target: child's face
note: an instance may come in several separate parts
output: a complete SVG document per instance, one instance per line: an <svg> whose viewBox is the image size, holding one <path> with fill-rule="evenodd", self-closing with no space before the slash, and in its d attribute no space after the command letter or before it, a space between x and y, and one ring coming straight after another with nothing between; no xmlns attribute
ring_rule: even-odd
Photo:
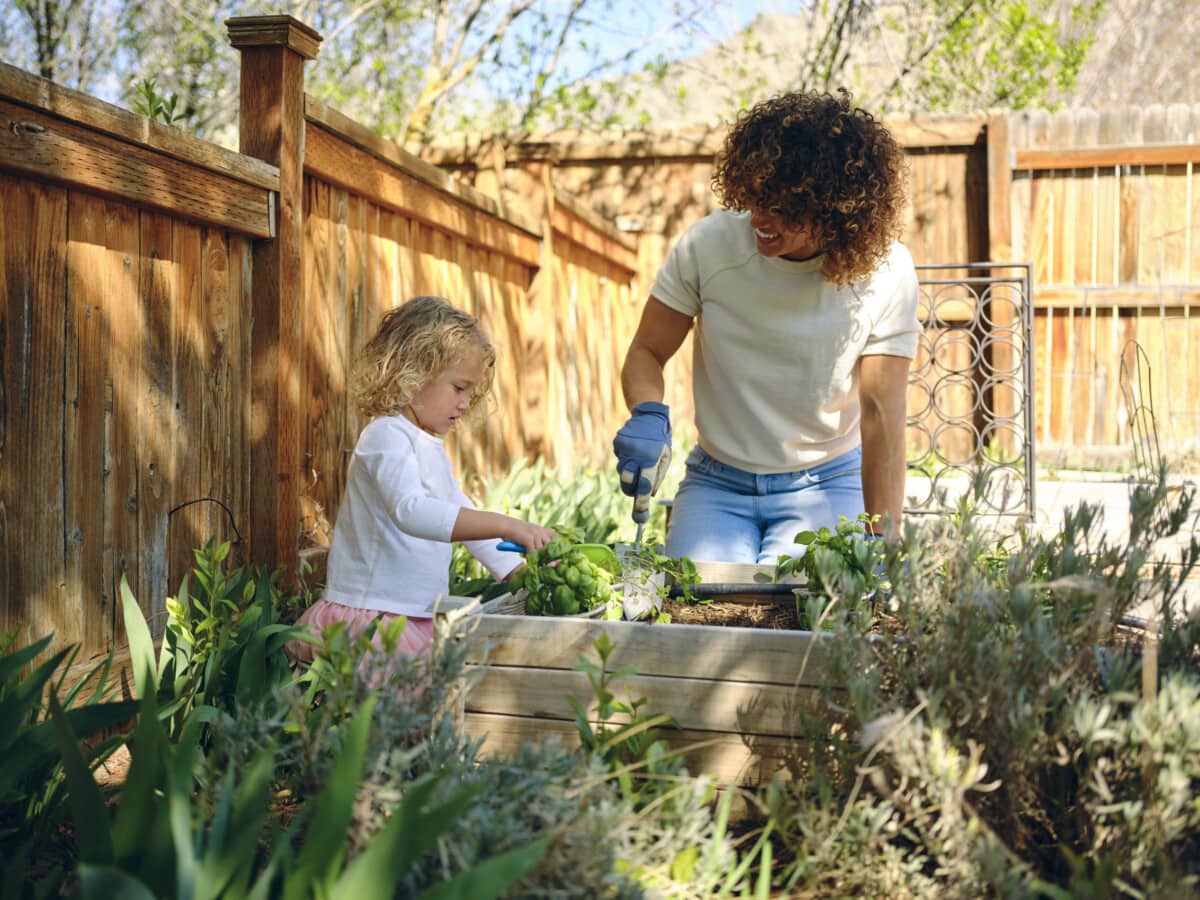
<svg viewBox="0 0 1200 900"><path fill-rule="evenodd" d="M750 223L755 232L756 248L761 255L768 257L781 257L792 260L804 260L815 256L821 252L821 245L818 234L810 227L789 225L779 216L769 211L751 209Z"/></svg>
<svg viewBox="0 0 1200 900"><path fill-rule="evenodd" d="M485 370L485 360L483 354L477 351L471 351L436 374L415 394L411 402L402 412L408 419L430 434L441 436L447 433L470 407L470 401L476 386L483 377Z"/></svg>

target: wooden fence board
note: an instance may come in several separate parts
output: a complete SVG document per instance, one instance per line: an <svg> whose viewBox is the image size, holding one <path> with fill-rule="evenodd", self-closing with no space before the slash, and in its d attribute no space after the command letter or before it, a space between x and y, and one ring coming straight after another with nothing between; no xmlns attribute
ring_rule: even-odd
<svg viewBox="0 0 1200 900"><path fill-rule="evenodd" d="M0 207L5 211L0 226L0 270L6 319L0 346L4 398L0 413L0 462L4 462L0 491L0 589L3 597L2 628L28 628L35 638L55 632L61 642L78 641L82 636L78 622L70 613L64 590L67 575L62 548L67 524L64 513L62 402L64 387L64 326L66 275L67 194L62 188L19 181L0 174Z"/></svg>
<svg viewBox="0 0 1200 900"><path fill-rule="evenodd" d="M107 455L112 464L109 516L112 530L112 557L111 584L115 595L124 577L132 590L139 590L143 541L139 525L138 485L139 463L138 449L140 425L138 415L145 315L140 298L141 268L140 214L131 206L110 201L106 206L106 297L109 319L115 324L112 333L112 390ZM115 642L119 646L125 642L123 618L118 613L114 624ZM120 597L114 596L119 610Z"/></svg>
<svg viewBox="0 0 1200 900"><path fill-rule="evenodd" d="M105 299L105 200L77 193L71 198L68 222L66 271L67 325L65 349L66 368L64 432L65 456L66 597L79 624L79 640L86 647L105 646L112 638L113 596L105 590L105 518L110 487L104 450L110 387L110 334L112 327Z"/></svg>
<svg viewBox="0 0 1200 900"><path fill-rule="evenodd" d="M203 499L212 495L212 460L203 452L204 436L209 426L204 386L208 352L202 282L202 236L200 227L190 223L176 222L172 228L172 252L174 283L171 288L170 355L170 406L168 411L173 435L171 479L169 483L166 558L166 588L173 596L183 576L192 566L191 551L212 536L212 505Z"/></svg>
<svg viewBox="0 0 1200 900"><path fill-rule="evenodd" d="M173 220L162 214L144 212L139 215L140 243L140 365L136 374L135 400L138 532L141 538L137 584L131 584L135 597L150 622L153 634L158 637L164 624L165 600L168 589L168 517L173 497L175 433L172 411L172 324L173 296L178 284L173 249Z"/></svg>
<svg viewBox="0 0 1200 900"><path fill-rule="evenodd" d="M199 222L230 228L259 238L274 235L270 190L210 171L202 171L161 154L99 134L89 129L0 99L0 163L5 169L187 217Z"/></svg>

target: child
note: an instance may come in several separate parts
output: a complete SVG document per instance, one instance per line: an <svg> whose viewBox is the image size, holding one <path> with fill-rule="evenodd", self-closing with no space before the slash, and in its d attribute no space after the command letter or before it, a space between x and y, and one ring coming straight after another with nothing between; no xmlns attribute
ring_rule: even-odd
<svg viewBox="0 0 1200 900"><path fill-rule="evenodd" d="M439 297L419 296L385 314L376 333L364 347L352 374L351 391L359 413L371 420L362 430L349 465L345 490L335 524L324 594L298 621L320 631L335 622L346 622L355 633L377 619L383 624L401 614L408 618L396 649L411 654L427 652L435 629L427 611L431 602L447 593L452 541L462 541L497 579L509 577L523 562L518 554L498 551L496 539L508 539L531 550L543 548L556 533L550 529L501 514L474 509L455 479L441 438L486 397L492 382L496 352L475 319ZM288 645L288 653L298 661L311 662L313 647L295 640Z"/></svg>

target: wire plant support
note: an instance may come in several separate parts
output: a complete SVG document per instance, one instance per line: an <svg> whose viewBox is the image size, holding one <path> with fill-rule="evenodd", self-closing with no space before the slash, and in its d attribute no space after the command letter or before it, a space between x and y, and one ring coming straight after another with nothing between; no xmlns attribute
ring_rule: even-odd
<svg viewBox="0 0 1200 900"><path fill-rule="evenodd" d="M1032 350L1033 294L1032 263L965 262L918 265L922 334L908 383L906 514L941 515L955 510L960 497L973 491L980 514L1033 520L1035 515L1034 386Z"/></svg>

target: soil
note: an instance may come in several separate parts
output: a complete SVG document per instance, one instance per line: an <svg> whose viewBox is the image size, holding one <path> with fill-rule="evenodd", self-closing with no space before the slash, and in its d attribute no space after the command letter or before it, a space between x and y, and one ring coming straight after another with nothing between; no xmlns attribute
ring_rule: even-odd
<svg viewBox="0 0 1200 900"><path fill-rule="evenodd" d="M781 598L778 602L740 602L708 600L693 604L671 599L665 600L663 610L670 614L672 623L730 626L782 630L796 630L801 628L800 617L794 600Z"/></svg>

